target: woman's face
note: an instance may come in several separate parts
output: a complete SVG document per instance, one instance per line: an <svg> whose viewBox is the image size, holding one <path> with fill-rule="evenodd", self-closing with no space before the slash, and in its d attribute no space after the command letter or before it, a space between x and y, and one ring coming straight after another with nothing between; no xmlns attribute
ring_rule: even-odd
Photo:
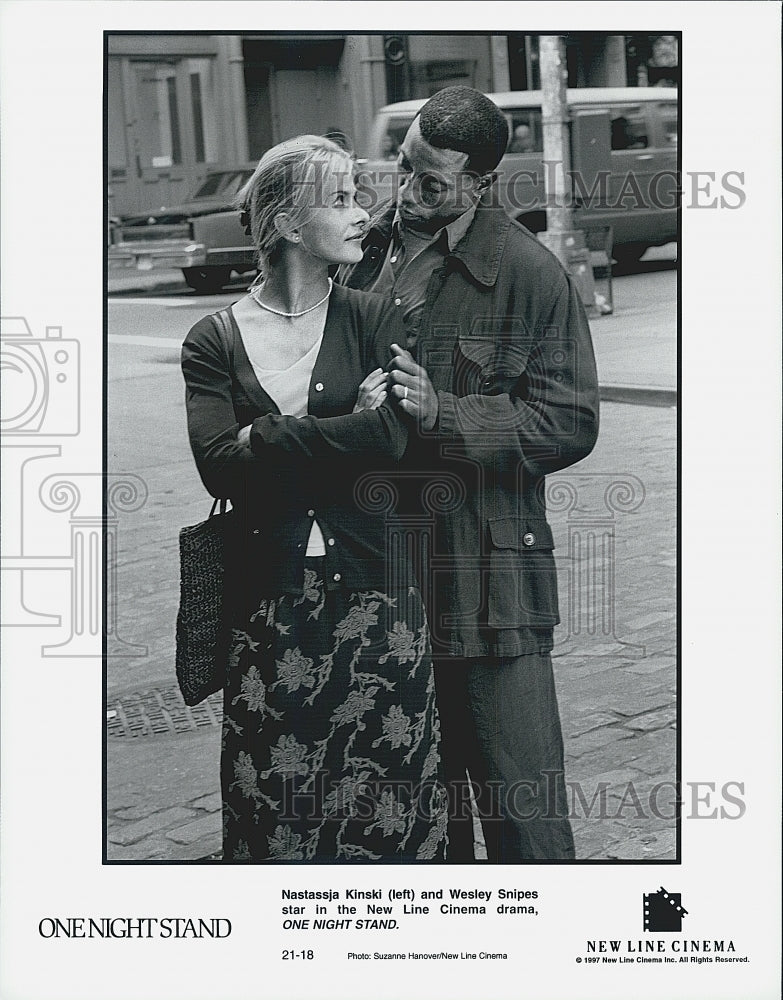
<svg viewBox="0 0 783 1000"><path fill-rule="evenodd" d="M366 211L357 205L352 162L345 157L334 156L326 160L316 162L308 183L306 198L309 210L307 221L299 227L301 245L311 256L328 263L355 263L361 260L363 255L361 244L369 217Z"/></svg>

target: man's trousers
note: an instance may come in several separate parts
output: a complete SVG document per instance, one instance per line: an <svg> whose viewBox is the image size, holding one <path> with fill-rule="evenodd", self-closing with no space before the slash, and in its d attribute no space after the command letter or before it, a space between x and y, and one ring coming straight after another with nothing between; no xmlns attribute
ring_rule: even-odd
<svg viewBox="0 0 783 1000"><path fill-rule="evenodd" d="M550 654L546 652L507 658L438 658L435 662L435 679L441 725L441 753L450 800L448 863L474 861L472 812L468 775L478 809L490 863L510 863L550 859L572 860L575 856L564 777L563 743Z"/></svg>

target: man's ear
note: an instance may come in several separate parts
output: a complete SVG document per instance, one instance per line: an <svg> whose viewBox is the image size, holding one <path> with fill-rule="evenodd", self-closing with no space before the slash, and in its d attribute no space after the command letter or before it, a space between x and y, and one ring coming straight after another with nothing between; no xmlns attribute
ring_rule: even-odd
<svg viewBox="0 0 783 1000"><path fill-rule="evenodd" d="M494 172L489 172L478 177L476 184L476 189L481 193L483 193L490 188L497 178L497 174Z"/></svg>

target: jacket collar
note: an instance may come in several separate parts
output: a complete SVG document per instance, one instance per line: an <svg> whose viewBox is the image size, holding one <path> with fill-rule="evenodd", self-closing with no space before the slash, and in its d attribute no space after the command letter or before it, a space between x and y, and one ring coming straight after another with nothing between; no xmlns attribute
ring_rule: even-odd
<svg viewBox="0 0 783 1000"><path fill-rule="evenodd" d="M482 199L478 206L473 223L465 236L454 249L452 256L459 260L477 283L489 288L495 285L498 277L501 260L511 225L511 220L504 210L486 203Z"/></svg>
<svg viewBox="0 0 783 1000"><path fill-rule="evenodd" d="M448 256L460 262L477 283L489 288L496 284L501 259L512 221L503 209L491 205L482 200L478 205L473 222L465 235ZM375 220L362 244L366 252L371 248L385 252L392 237L392 231L395 215L395 206L392 202Z"/></svg>

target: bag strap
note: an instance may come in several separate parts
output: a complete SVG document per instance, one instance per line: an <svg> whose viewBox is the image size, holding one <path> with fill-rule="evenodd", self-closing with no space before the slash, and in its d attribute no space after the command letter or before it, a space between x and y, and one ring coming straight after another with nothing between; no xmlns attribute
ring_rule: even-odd
<svg viewBox="0 0 783 1000"><path fill-rule="evenodd" d="M229 370L233 372L234 366L234 352L233 348L234 340L233 328L228 313L228 309L223 309L213 314L213 319L217 328L227 359ZM209 517L213 517L219 507L219 514L226 514L228 500L224 498L215 498L210 511Z"/></svg>
<svg viewBox="0 0 783 1000"><path fill-rule="evenodd" d="M225 352L229 370L233 373L234 369L234 333L232 324L228 314L228 309L223 309L213 314L213 319L217 328L223 348Z"/></svg>

